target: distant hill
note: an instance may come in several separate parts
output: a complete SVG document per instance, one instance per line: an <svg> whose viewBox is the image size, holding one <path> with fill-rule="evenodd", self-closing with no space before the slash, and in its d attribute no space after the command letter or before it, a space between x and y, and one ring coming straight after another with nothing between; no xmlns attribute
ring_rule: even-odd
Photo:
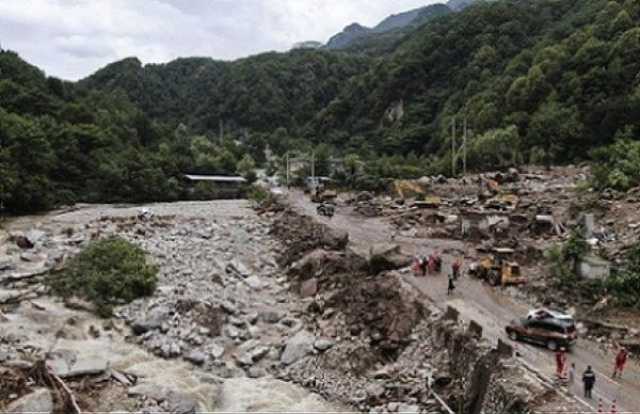
<svg viewBox="0 0 640 414"><path fill-rule="evenodd" d="M365 27L357 23L353 23L348 26L341 32L331 37L327 43L326 48L335 50L368 51L388 51L396 41L400 39L409 32L437 17L448 14L452 11L447 5L441 4L434 4L405 12L389 16L372 28Z"/></svg>

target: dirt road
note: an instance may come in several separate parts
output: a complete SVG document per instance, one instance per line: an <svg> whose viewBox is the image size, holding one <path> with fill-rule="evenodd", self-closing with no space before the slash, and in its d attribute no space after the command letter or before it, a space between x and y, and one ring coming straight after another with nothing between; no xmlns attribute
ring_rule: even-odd
<svg viewBox="0 0 640 414"><path fill-rule="evenodd" d="M462 255L474 247L459 241L397 237L392 241L400 246L404 252L413 255L430 253L436 249L441 252L444 260L442 275L416 279L412 274L404 275L405 279L443 310L448 304L457 307L463 320L475 320L483 325L485 337L496 344L499 337L509 342L503 328L512 319L526 315L529 308L526 304L517 302L511 297L502 292L466 275L457 282L457 288L453 295L447 296L447 275L454 257ZM613 367L614 355L601 348L600 344L580 339L569 356L569 361L576 364L576 381L569 391L576 395L586 412L597 412L600 398L605 412L610 412L615 400L617 412L640 413L640 370L635 362L628 363L623 380L614 380L610 378ZM332 220L316 215L316 205L300 192L293 191L288 194L289 203L298 211L316 218L334 228L349 231L351 247L360 254L367 254L372 244L389 242L393 233L393 227L383 218L367 218L354 214L350 207L338 207ZM555 366L553 353L543 348L518 342L514 343L525 364L529 364L548 378L553 378ZM587 365L591 365L596 372L597 380L592 401L582 398L581 376Z"/></svg>

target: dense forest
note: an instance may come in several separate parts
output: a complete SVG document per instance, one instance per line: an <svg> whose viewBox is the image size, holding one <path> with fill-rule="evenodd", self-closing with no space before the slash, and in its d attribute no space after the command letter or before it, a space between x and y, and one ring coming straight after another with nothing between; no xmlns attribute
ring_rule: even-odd
<svg viewBox="0 0 640 414"><path fill-rule="evenodd" d="M640 4L635 0L504 0L477 4L462 11L437 17L394 41L391 51L361 54L356 51L294 50L287 53L267 53L231 62L221 62L206 58L187 58L160 65L144 65L133 57L110 65L76 84L49 77L8 50L0 53L0 199L10 212L35 210L75 201L131 201L170 200L185 196L180 173L245 173L255 165L264 166L266 144L278 155L294 149L369 161L362 175L374 177L451 173L451 125L455 117L458 137L465 117L470 128L468 166L477 170L506 167L523 163L564 163L593 159L611 166L616 174L600 170L599 181L624 187L640 183L640 168L614 154L639 157L640 77Z"/></svg>

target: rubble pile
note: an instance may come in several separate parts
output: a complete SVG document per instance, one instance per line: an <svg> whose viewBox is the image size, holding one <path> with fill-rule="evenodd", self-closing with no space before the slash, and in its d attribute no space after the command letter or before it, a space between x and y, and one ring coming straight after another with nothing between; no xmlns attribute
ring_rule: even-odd
<svg viewBox="0 0 640 414"><path fill-rule="evenodd" d="M307 230L307 226L319 226L289 212L278 217L273 225L286 247L281 253L284 264L292 257L302 257L290 263L287 273L292 286L303 285L298 292L307 301L306 312L303 316L305 330L300 332L287 344L283 356L287 356L286 369L278 374L281 378L298 383L317 392L325 398L338 401L366 412L446 412L439 395L444 396L448 403L455 403L459 400L466 401L469 390L456 388L460 378L467 377L481 355L494 354L490 348L472 345L462 350L449 345L446 339L457 335L457 325L449 323L424 307L415 295L415 290L403 284L401 276L394 272L370 272L372 267L361 265L366 261L343 247L339 250L317 249L318 245L304 238L304 234L324 234L317 230ZM504 407L515 399L524 401L518 408L526 407L527 396L522 396L522 386L507 390L499 385L483 388L477 379L474 386L481 389L474 398L484 407ZM487 365L488 377L481 380L499 384L505 371ZM297 246L298 242L304 242L309 250L305 253ZM314 280L312 291L304 288L304 283ZM474 345L476 339L462 333L462 337ZM392 256L397 249L380 249ZM471 355L469 361L460 359ZM504 392L498 396L498 388ZM485 401L484 394L491 395Z"/></svg>

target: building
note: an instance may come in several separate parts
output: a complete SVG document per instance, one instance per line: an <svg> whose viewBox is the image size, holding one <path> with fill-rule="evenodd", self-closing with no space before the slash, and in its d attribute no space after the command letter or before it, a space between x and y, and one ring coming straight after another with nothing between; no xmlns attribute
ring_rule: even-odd
<svg viewBox="0 0 640 414"><path fill-rule="evenodd" d="M193 199L203 200L210 199L232 199L245 198L247 190L248 184L247 180L240 176L226 176L204 175L197 175L185 174L184 176L187 182L189 197Z"/></svg>

